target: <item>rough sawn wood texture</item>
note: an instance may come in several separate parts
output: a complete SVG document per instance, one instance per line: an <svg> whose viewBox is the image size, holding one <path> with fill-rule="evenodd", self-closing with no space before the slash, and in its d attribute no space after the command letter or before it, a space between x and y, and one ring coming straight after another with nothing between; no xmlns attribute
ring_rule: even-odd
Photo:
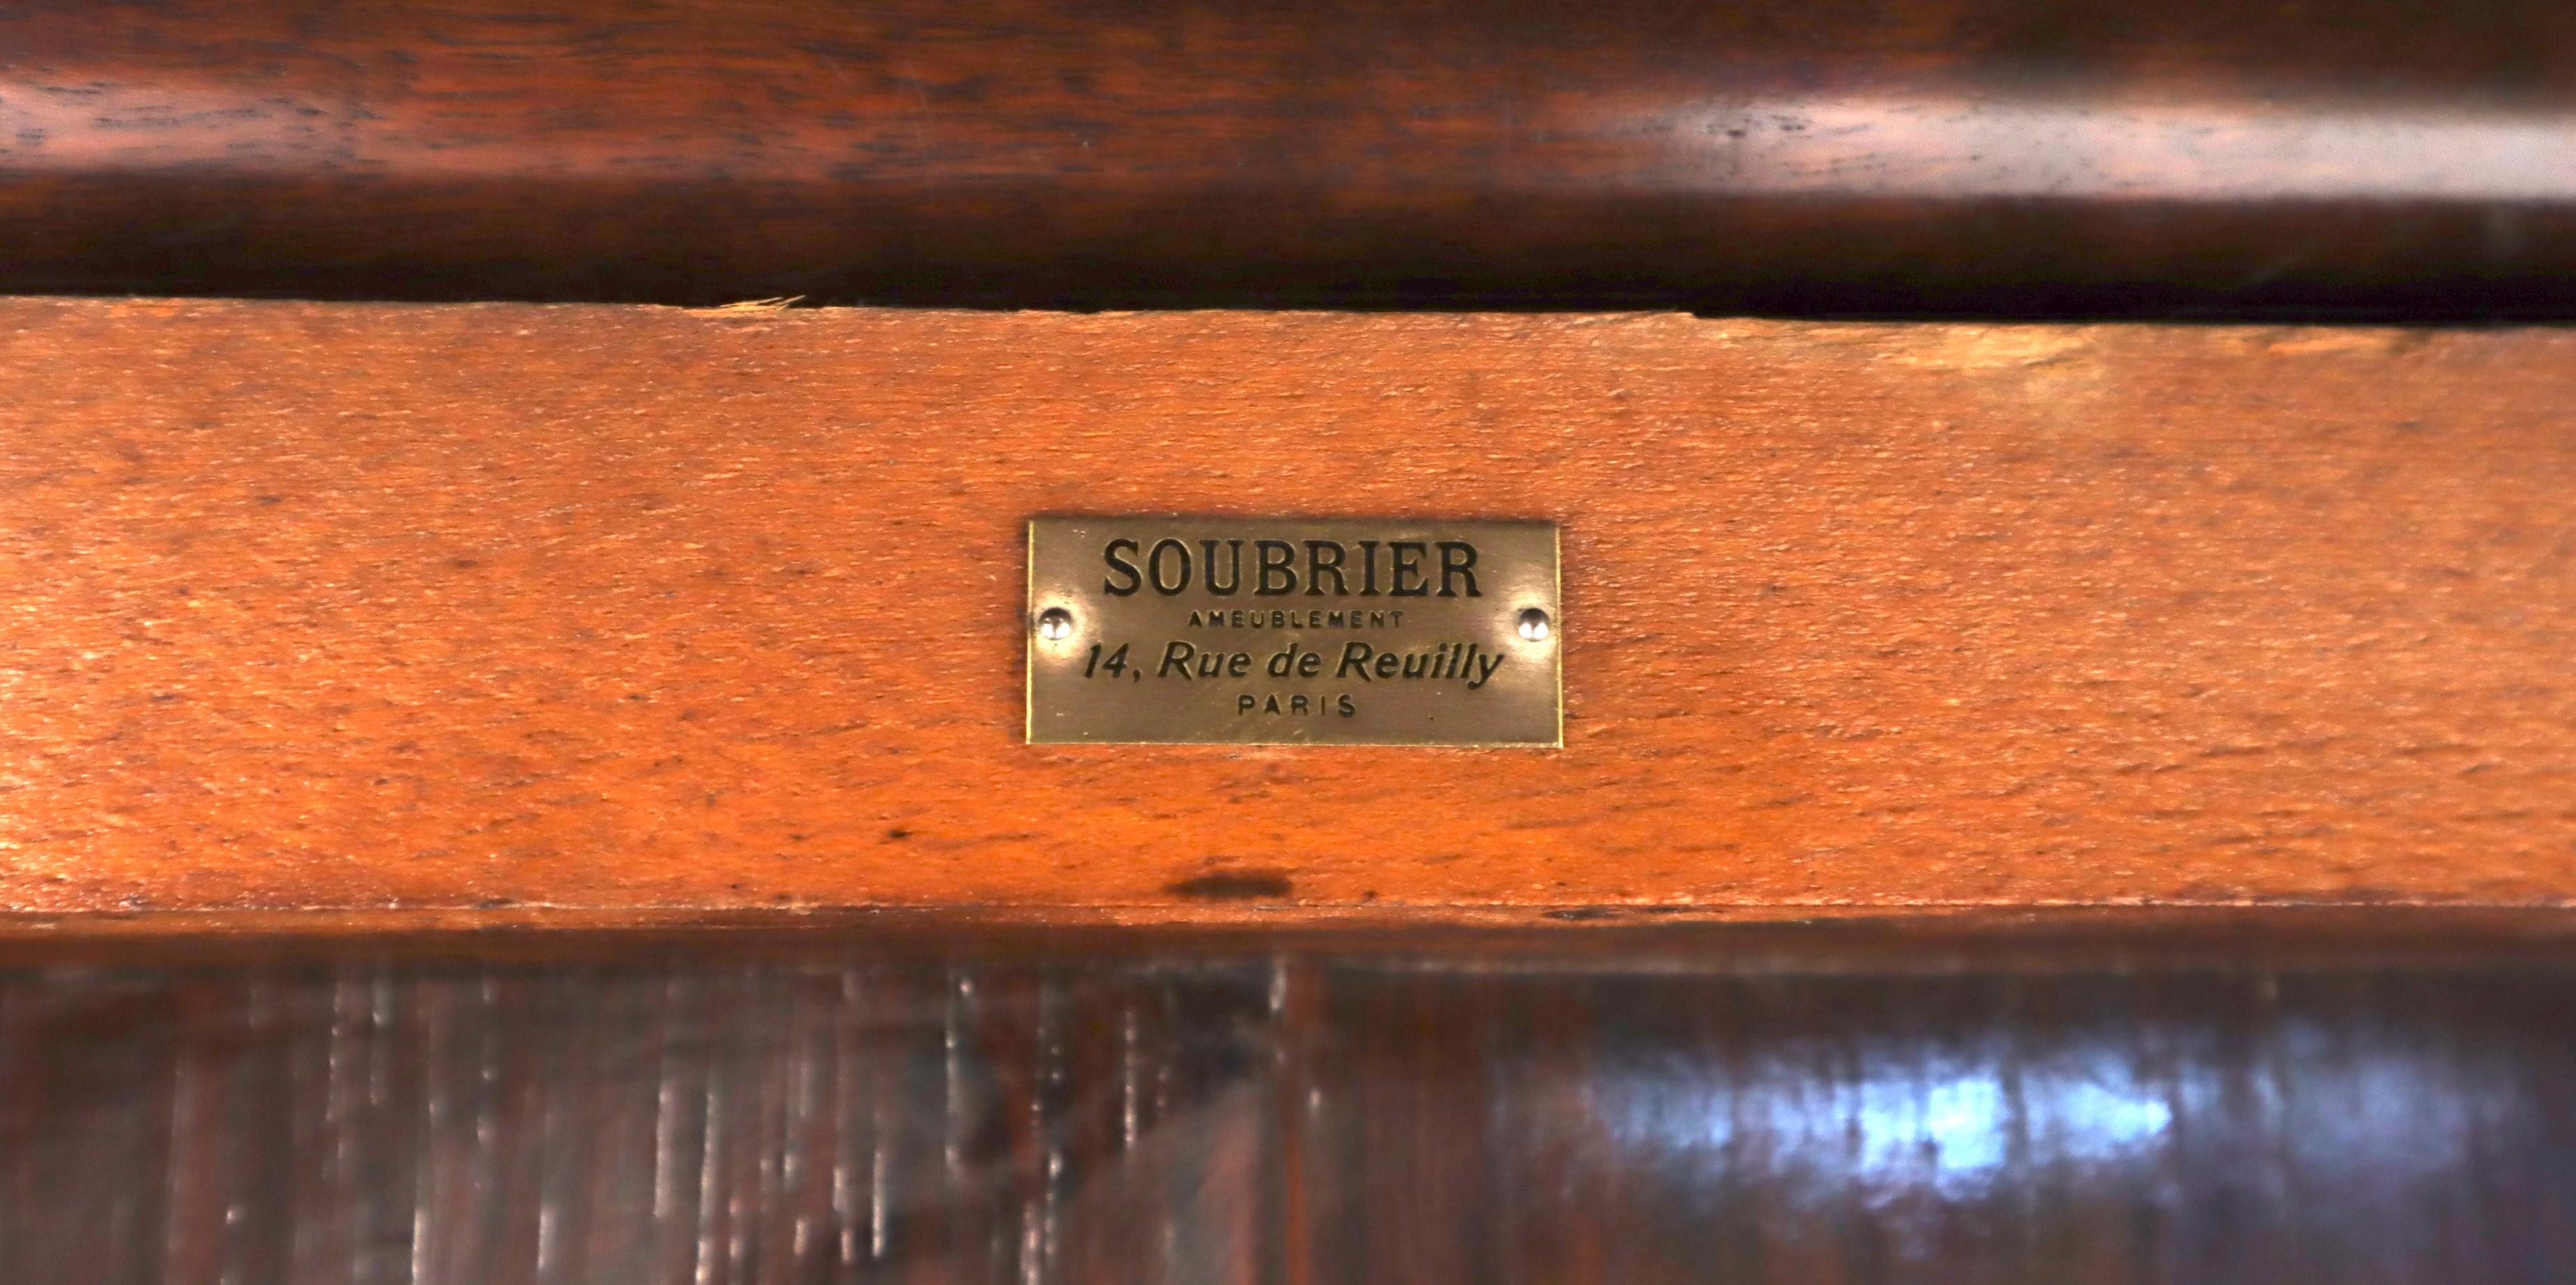
<svg viewBox="0 0 2576 1285"><path fill-rule="evenodd" d="M2576 892L2576 699L2565 665L2575 620L2576 336L2560 332L1802 324L1644 316L1078 315L22 300L0 306L0 874L9 911L543 908L643 915L840 906L933 906L1203 919L1309 911L2018 906L2064 903L2560 903ZM1139 512L1543 518L1564 528L1566 745L1562 751L1028 747L1020 739L1022 522L1033 513Z"/></svg>

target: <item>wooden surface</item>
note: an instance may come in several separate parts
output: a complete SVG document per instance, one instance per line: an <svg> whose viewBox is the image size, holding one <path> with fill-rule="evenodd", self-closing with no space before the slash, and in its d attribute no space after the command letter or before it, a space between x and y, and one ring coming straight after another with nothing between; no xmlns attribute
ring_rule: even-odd
<svg viewBox="0 0 2576 1285"><path fill-rule="evenodd" d="M879 1L863 5L712 0L456 0L400 4L257 0L33 0L0 13L0 289L707 302L800 293L847 301L1653 300L1727 311L2110 313L2358 309L2402 317L2576 308L2576 14L2555 1L2101 0L1529 4L1522 0Z"/></svg>
<svg viewBox="0 0 2576 1285"><path fill-rule="evenodd" d="M1152 920L1341 914L1543 916L2086 904L2564 904L2576 891L2576 694L2565 677L2576 584L2565 498L2576 481L2576 336L2550 331L1809 325L1641 316L1030 315L14 301L0 307L0 362L18 373L1 411L1 900L12 912L535 911L642 917L883 905ZM1021 522L1036 512L1523 516L1564 524L1566 745L1561 751L1032 747L1019 743Z"/></svg>
<svg viewBox="0 0 2576 1285"><path fill-rule="evenodd" d="M2562 962L2399 971L2370 965L1879 974L1842 965L1738 969L1596 959L1570 972L1496 959L1196 955L1115 959L604 960L572 966L296 962L163 973L89 969L0 973L0 1274L11 1281L687 1285L807 1282L1808 1282L2337 1282L2536 1285L2576 1275L2576 978Z"/></svg>

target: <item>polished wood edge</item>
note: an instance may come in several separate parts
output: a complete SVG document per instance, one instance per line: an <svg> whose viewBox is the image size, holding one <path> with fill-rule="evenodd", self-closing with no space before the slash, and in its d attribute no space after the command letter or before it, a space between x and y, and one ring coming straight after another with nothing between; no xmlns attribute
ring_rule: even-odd
<svg viewBox="0 0 2576 1285"><path fill-rule="evenodd" d="M268 0L39 1L2 8L0 279L14 289L706 301L795 295L919 302L1558 304L1649 300L1789 313L2481 315L2576 309L2569 113L2576 21L2544 0L2448 5L2244 5L2215 0L1977 0L1967 4L1535 6L1456 0L1339 5L1196 0L1147 5L889 0L863 5L561 0L319 5Z"/></svg>
<svg viewBox="0 0 2576 1285"><path fill-rule="evenodd" d="M1584 906L1510 911L1447 907L1319 913L1312 909L1184 920L1108 907L1076 912L960 907L740 914L563 911L165 912L132 915L0 916L0 968L68 966L213 966L370 958L426 963L623 965L674 957L723 962L988 959L1290 958L1564 968L1882 973L2232 968L2475 967L2510 961L2576 963L2576 907L2070 907L1958 906L1891 914L1877 907L1770 907L1649 913L1640 909Z"/></svg>

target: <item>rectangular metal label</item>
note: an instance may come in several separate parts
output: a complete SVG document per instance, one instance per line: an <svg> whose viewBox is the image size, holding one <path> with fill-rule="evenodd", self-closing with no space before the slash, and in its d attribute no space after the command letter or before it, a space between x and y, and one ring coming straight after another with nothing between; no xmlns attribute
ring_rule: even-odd
<svg viewBox="0 0 2576 1285"><path fill-rule="evenodd" d="M1032 520L1029 530L1027 737L1033 743L1373 744L1554 746L1561 744L1557 528L1540 522L1052 517Z"/></svg>

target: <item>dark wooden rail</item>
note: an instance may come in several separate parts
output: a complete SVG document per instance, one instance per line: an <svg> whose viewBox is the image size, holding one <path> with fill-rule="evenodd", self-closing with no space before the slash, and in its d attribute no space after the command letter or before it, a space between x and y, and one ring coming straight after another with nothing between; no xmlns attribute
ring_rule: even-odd
<svg viewBox="0 0 2576 1285"><path fill-rule="evenodd" d="M2576 10L2549 0L2335 0L2291 7L2220 0L1980 0L1979 4L1459 0L782 4L700 0L461 0L415 5L212 0L36 0L0 12L0 290L716 301L761 295L940 302L1669 304L1795 312L2556 314L2576 305Z"/></svg>
<svg viewBox="0 0 2576 1285"><path fill-rule="evenodd" d="M2400 970L2360 961L2194 967L1915 970L1826 958L1742 966L1629 956L1558 970L1514 959L1205 954L1182 957L957 957L519 964L301 963L148 973L115 970L0 973L0 1277L29 1282L769 1283L880 1280L932 1283L1799 1282L2546 1282L2576 1272L2576 972L2538 958Z"/></svg>

